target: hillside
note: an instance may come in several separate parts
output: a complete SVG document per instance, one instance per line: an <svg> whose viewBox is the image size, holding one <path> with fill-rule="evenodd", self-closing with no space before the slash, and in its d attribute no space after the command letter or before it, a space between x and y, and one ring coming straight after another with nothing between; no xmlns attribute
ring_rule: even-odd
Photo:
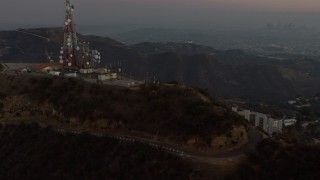
<svg viewBox="0 0 320 180"><path fill-rule="evenodd" d="M75 135L69 133L65 134L60 134L56 132L51 128L42 128L35 124L24 124L20 125L0 125L0 159L0 179L69 179L148 179L190 179L200 179L199 172L195 172L197 168L192 162L179 158L167 153L140 143L124 143L110 138L102 137L95 137L87 134Z"/></svg>
<svg viewBox="0 0 320 180"><path fill-rule="evenodd" d="M274 179L278 179L313 180L319 179L320 173L318 168L320 161L320 145L310 145L294 143L295 144L287 144L275 141L270 139L267 139L260 142L257 146L257 151L248 154L248 159L242 163L238 171L232 179L239 179L254 180L259 179L263 180Z"/></svg>
<svg viewBox="0 0 320 180"><path fill-rule="evenodd" d="M40 28L36 29L19 29L15 31L0 31L0 60L8 62L43 62L47 61L47 56L50 55L54 59L58 59L60 49L63 39L63 33L62 28ZM114 47L118 46L122 44L108 38L105 38L93 36L87 36L85 38L79 34L79 38L83 41L87 40L87 38L93 41L98 44L102 42L105 46L107 43L110 47Z"/></svg>
<svg viewBox="0 0 320 180"><path fill-rule="evenodd" d="M1 113L0 119L10 121L17 121L36 120L57 125L82 129L99 131L114 132L133 135L165 142L172 142L181 146L202 151L226 151L241 147L247 142L247 134L241 118L230 111L206 95L187 87L182 87L175 85L164 84L156 85L144 85L134 89L119 88L110 86L86 83L80 80L63 78L47 78L20 76L10 76L0 75L0 83Z"/></svg>
<svg viewBox="0 0 320 180"><path fill-rule="evenodd" d="M210 94L218 98L229 99L247 99L255 101L284 101L298 94L313 95L320 92L320 73L316 70L320 68L320 61L317 61L303 57L290 57L280 60L270 59L245 53L239 50L228 50L224 51L205 46L189 43L143 43L132 45L126 45L104 37L90 36L85 36L79 35L80 39L91 42L91 45L100 51L103 57L101 66L109 65L119 61L122 62L124 72L140 79L145 79L147 72L152 77L154 76L161 81L169 81L176 80L182 83L207 89ZM62 34L61 29L27 29L29 30L9 31L0 31L0 60L6 62L42 62L46 61L46 51L56 60L60 46ZM28 33L37 34L45 39ZM46 38L50 38L49 42Z"/></svg>
<svg viewBox="0 0 320 180"><path fill-rule="evenodd" d="M146 42L145 42L137 44L131 45L132 48L140 52L140 53L149 54L159 54L169 52L173 52L179 54L185 55L204 54L210 54L217 52L217 50L213 49L214 48L208 46L204 46L192 43L169 43L171 42L165 43L158 43Z"/></svg>

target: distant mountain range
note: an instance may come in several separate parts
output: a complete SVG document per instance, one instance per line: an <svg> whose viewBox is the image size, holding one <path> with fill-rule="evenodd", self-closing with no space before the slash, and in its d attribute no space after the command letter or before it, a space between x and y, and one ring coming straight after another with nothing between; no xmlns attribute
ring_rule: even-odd
<svg viewBox="0 0 320 180"><path fill-rule="evenodd" d="M104 66L119 62L121 61L125 73L144 80L148 76L153 79L154 75L157 80L166 81L171 81L175 80L190 85L208 89L211 95L219 98L230 99L244 99L264 101L282 101L298 94L302 94L313 95L320 92L320 62L310 59L302 57L292 57L280 60L270 59L246 53L239 50L217 50L211 47L195 44L191 42L171 43L148 43L150 42L128 45L105 37L91 36L78 35L81 40L90 42L92 46L100 51L103 59L101 65ZM46 62L47 55L51 55L53 59L58 59L58 54L62 41L62 29L58 28L44 28L40 29L22 29L15 31L0 31L0 61L5 62Z"/></svg>

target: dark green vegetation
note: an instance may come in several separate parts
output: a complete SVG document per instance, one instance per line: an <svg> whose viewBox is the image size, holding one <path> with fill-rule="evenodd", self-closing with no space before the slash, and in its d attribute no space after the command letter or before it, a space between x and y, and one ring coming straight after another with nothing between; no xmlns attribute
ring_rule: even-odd
<svg viewBox="0 0 320 180"><path fill-rule="evenodd" d="M320 122L315 122L317 123L312 123L310 124L304 129L305 135L310 137L317 138L319 141L320 137Z"/></svg>
<svg viewBox="0 0 320 180"><path fill-rule="evenodd" d="M309 145L287 144L282 144L278 142L268 139L267 139L260 142L257 147L257 152L247 154L249 159L240 166L240 170L234 178L237 179L247 179L245 180L256 179L266 180L273 179L277 179L314 180L319 179L320 175L319 167L320 161L320 145Z"/></svg>
<svg viewBox="0 0 320 180"><path fill-rule="evenodd" d="M0 72L2 72L4 68L2 64L0 64Z"/></svg>
<svg viewBox="0 0 320 180"><path fill-rule="evenodd" d="M242 121L240 117L227 110L215 101L210 99L206 102L202 97L208 97L190 88L185 88L175 85L152 85L142 86L134 90L86 83L79 80L67 78L42 78L23 76L6 76L2 75L0 83L1 88L0 92L5 96L15 96L19 95L28 97L37 102L48 103L53 105L54 109L63 114L63 117L59 116L52 117L64 123L69 123L70 118L78 118L77 125L85 126L88 125L92 127L95 124L100 128L115 130L133 131L147 133L153 136L165 137L175 141L185 142L191 138L196 137L203 139L205 143L201 146L210 146L212 138L217 135L223 135L234 127L242 125Z"/></svg>
<svg viewBox="0 0 320 180"><path fill-rule="evenodd" d="M247 54L239 50L230 50L226 51L216 50L210 47L187 43L142 43L134 45L125 45L107 38L92 36L83 36L79 35L80 39L88 41L103 54L102 66L121 60L124 67L124 72L138 78L145 79L147 71L151 77L154 75L161 81L169 81L176 80L186 84L204 88L207 88L210 94L220 98L237 98L262 101L274 101L285 100L298 94L313 95L320 92L320 62L303 57L297 56L285 58L280 60L268 58ZM51 41L24 33L11 31L0 32L0 52L2 55L0 59L11 62L44 62L46 58L45 52L53 53L52 57L57 60L62 39L62 29L31 29L21 31L30 32L42 36L49 37Z"/></svg>
<svg viewBox="0 0 320 180"><path fill-rule="evenodd" d="M24 124L20 125L0 125L0 179L62 179L74 180L89 179L95 180L110 179L160 179L164 180L171 179L188 179L195 174L193 164L172 155L139 143L126 143L104 137L100 138L85 134L78 135L68 134L59 134L50 128L42 128L35 124Z"/></svg>
<svg viewBox="0 0 320 180"><path fill-rule="evenodd" d="M304 121L314 121L318 118L316 117L320 117L320 94L319 92L316 96L308 97L303 96L299 97L295 104L288 106L293 109L294 109L299 112L300 119Z"/></svg>

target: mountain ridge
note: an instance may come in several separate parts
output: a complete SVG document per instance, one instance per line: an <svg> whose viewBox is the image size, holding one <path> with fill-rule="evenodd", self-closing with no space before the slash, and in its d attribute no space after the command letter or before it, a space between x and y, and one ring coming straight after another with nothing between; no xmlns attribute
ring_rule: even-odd
<svg viewBox="0 0 320 180"><path fill-rule="evenodd" d="M240 50L217 50L211 47L190 43L152 43L148 42L131 45L124 44L105 37L91 36L85 36L78 34L79 38L84 41L89 41L93 47L101 52L103 58L101 66L106 66L118 62L122 63L124 72L140 79L145 79L147 74L161 81L170 81L175 80L189 85L202 87L208 89L211 95L223 99L241 99L255 101L284 101L299 94L314 95L320 91L320 75L315 70L320 68L320 62L315 60L298 57L294 59L277 60L246 53ZM57 28L53 29L44 28L40 29L19 30L40 35L52 39L51 41L24 33L15 31L0 31L0 61L13 62L46 62L46 51L52 54L53 59L57 59L57 56L62 39L62 29Z"/></svg>

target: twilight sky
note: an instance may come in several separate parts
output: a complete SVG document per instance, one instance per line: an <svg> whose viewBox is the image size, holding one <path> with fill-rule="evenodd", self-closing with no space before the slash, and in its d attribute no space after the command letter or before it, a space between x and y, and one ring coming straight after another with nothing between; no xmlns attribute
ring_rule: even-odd
<svg viewBox="0 0 320 180"><path fill-rule="evenodd" d="M235 27L244 26L264 26L267 22L278 23L288 23L292 22L298 25L319 26L320 18L320 0L71 0L76 7L75 18L77 24L104 24L108 23L129 24L143 24L151 26L166 27L199 27L204 28L208 27L221 26ZM0 24L36 24L59 25L63 24L64 12L64 0L0 0Z"/></svg>

